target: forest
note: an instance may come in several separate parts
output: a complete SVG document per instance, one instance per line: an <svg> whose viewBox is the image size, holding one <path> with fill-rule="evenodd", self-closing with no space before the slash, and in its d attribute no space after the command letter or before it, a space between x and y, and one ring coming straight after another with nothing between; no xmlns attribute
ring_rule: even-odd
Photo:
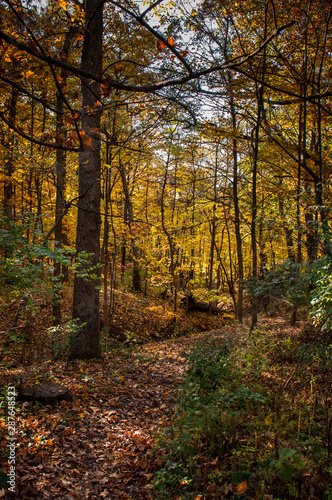
<svg viewBox="0 0 332 500"><path fill-rule="evenodd" d="M0 498L208 500L213 499L332 499L332 249L331 245L332 175L332 3L325 0L0 0Z"/></svg>

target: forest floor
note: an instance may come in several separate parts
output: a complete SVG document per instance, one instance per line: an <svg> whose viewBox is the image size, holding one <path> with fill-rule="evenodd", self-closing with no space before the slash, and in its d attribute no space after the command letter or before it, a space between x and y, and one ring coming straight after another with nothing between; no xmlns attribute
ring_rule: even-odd
<svg viewBox="0 0 332 500"><path fill-rule="evenodd" d="M17 349L16 356L4 357L0 375L6 386L14 386L27 382L46 380L60 383L69 389L72 396L72 401L64 401L54 407L28 403L17 403L15 419L16 447L16 497L22 499L93 499L102 498L118 500L125 499L157 499L153 486L156 472L163 467L163 450L155 447L158 433L173 420L175 403L182 384L186 361L191 348L199 344L230 345L245 345L248 336L249 324L238 325L229 318L209 317L203 313L196 313L188 320L183 313L179 313L180 332L170 329L170 338L159 341L148 339L149 314L153 315L154 323L150 329L160 333L173 315L167 308L159 309L161 324L157 325L156 306L128 296L117 309L118 316L125 316L128 323L142 323L133 332L127 343L106 342L106 350L102 361L76 362L69 363L63 360L50 360L47 355L48 343L43 339L44 350L39 346L39 359L33 358L34 349ZM303 323L292 328L283 317L265 319L261 327L279 334L290 328L292 336L296 335L303 330ZM8 470L6 418L4 414L0 424L1 467L4 473ZM193 496L190 498L231 498L229 494L218 496L207 492L207 496ZM184 336L183 332L197 330L197 325L205 331ZM0 484L0 497L11 498ZM169 498L181 499L181 496L170 494Z"/></svg>

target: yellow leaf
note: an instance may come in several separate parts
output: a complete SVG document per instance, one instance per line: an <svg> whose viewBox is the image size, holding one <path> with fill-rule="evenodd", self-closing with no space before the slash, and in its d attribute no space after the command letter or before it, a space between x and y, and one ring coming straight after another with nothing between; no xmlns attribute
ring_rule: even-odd
<svg viewBox="0 0 332 500"><path fill-rule="evenodd" d="M26 72L26 78L28 78L28 79L32 77L34 74L34 72L30 70Z"/></svg>
<svg viewBox="0 0 332 500"><path fill-rule="evenodd" d="M244 494L248 487L247 482L248 481L243 481L243 483L242 481L239 485L238 484L236 489L238 494Z"/></svg>
<svg viewBox="0 0 332 500"><path fill-rule="evenodd" d="M58 5L63 9L66 10L67 8L67 2L64 0L57 0Z"/></svg>

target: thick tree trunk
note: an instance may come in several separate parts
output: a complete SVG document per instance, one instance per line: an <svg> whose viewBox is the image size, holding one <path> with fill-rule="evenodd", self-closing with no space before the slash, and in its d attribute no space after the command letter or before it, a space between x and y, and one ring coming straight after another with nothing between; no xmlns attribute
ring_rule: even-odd
<svg viewBox="0 0 332 500"><path fill-rule="evenodd" d="M73 336L72 341L70 359L84 359L100 357L99 332L100 325L99 318L99 291L97 287L100 283L99 274L99 268L95 267L99 264L100 242L100 171L101 167L100 150L101 143L99 134L101 114L99 110L100 84L87 79L82 79L82 116L81 127L86 136L91 142L85 141L79 157L79 202L76 247L77 253L84 252L89 254L88 263L82 265L79 274L75 276L74 285L73 310L73 318L79 322L79 326ZM81 68L93 74L100 75L102 70L102 33L103 29L102 4L99 0L86 0L85 25L86 32L83 44ZM92 273L98 276L91 278L82 277L81 274Z"/></svg>

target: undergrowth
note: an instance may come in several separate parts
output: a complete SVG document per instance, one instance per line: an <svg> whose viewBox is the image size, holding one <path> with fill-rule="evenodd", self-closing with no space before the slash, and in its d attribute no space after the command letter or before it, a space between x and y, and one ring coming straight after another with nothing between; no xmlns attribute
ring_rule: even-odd
<svg viewBox="0 0 332 500"><path fill-rule="evenodd" d="M188 358L184 383L178 398L176 416L160 435L156 452L160 458L161 466L155 477L153 498L168 499L250 498L259 500L303 498L332 500L331 422L331 389L329 381L331 364L331 347L329 338L314 343L308 335L300 337L277 335L273 332L256 332L249 340L228 351L227 346L218 346L212 343L193 348Z"/></svg>

